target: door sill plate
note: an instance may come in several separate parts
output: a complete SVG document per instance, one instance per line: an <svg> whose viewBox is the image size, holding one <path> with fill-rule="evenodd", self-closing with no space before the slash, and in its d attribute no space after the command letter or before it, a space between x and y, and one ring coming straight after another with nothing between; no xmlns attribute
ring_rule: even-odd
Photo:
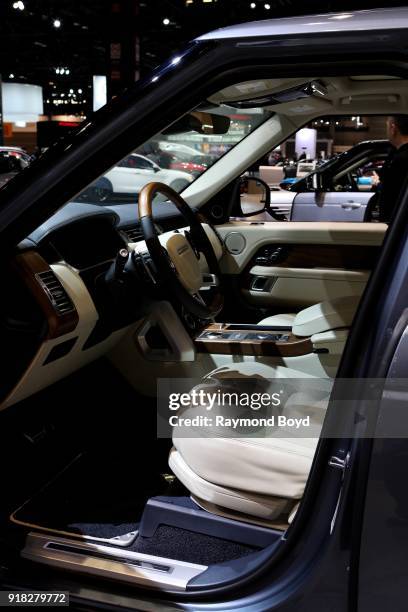
<svg viewBox="0 0 408 612"><path fill-rule="evenodd" d="M137 584L152 588L166 588L174 590L185 590L189 581L206 570L207 566L153 556L99 544L80 542L72 539L53 537L48 535L31 532L27 536L25 545L21 553L23 558L59 568Z"/></svg>

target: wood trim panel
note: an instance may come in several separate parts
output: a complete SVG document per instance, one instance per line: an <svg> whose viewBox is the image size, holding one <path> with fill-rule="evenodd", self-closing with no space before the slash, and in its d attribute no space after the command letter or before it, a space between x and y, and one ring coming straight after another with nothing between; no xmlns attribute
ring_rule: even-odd
<svg viewBox="0 0 408 612"><path fill-rule="evenodd" d="M53 339L74 331L78 324L79 318L76 309L71 312L63 314L59 314L55 309L48 295L38 280L36 275L42 272L50 272L52 271L49 265L37 251L28 251L16 256L14 260L14 266L17 272L26 284L42 311L47 322L48 328L47 339Z"/></svg>
<svg viewBox="0 0 408 612"><path fill-rule="evenodd" d="M288 252L283 260L269 264L275 267L304 268L324 267L325 268L343 268L349 270L372 270L375 264L381 248L376 246L350 245L342 245L310 244L282 245L278 244L275 248L282 247ZM251 265L254 265L256 258L260 253L259 251L256 256L252 259ZM261 251L267 248L272 251L275 245L269 247L262 247Z"/></svg>
<svg viewBox="0 0 408 612"><path fill-rule="evenodd" d="M211 339L196 337L194 341L195 345L197 351L215 354L248 355L257 356L271 356L290 357L306 355L313 352L313 345L309 337L299 337L294 335L290 332L282 331L285 335L289 335L289 340L283 342L258 339L253 339L233 340L220 338L218 339ZM201 330L200 334L207 331L219 331L228 329L228 324L221 326L218 324L212 324ZM234 329L234 331L248 332L248 329ZM257 330L255 325L253 330L262 333L262 330ZM272 332L264 331L265 335Z"/></svg>

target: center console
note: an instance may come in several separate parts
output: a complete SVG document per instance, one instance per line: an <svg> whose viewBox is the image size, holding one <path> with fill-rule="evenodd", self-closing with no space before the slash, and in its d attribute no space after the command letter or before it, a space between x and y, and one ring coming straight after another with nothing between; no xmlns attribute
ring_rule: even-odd
<svg viewBox="0 0 408 612"><path fill-rule="evenodd" d="M291 328L281 327L274 327L250 324L212 323L203 329L195 338L195 344L197 352L206 352L216 354L232 354L266 356L280 356L284 357L305 355L313 352L313 345L309 337L298 337L291 332Z"/></svg>

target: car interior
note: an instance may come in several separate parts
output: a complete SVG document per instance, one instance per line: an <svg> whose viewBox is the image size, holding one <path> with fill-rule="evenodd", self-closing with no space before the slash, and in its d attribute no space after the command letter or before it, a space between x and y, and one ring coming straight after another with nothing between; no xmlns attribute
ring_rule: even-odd
<svg viewBox="0 0 408 612"><path fill-rule="evenodd" d="M213 93L199 108L223 116L248 110L254 114L253 125L234 146L221 152L180 194L164 183L148 182L130 203L70 201L19 244L12 258L2 265L5 288L0 317L4 359L1 387L1 444L4 490L9 491L1 506L0 538L13 564L26 563L33 573L47 565L50 571L83 574L162 591L192 591L230 582L252 571L287 543L299 516L319 437L223 437L203 428L198 437L157 438L156 417L157 381L165 379L189 379L193 385L227 388L232 380L261 384L271 390L276 379L334 380L359 302L381 250L387 226L378 222L292 221L234 215L237 193L236 182L256 161L303 126L322 116L404 113L408 103L408 80L397 76L358 74L348 76L269 78L240 82ZM325 416L329 398L322 393L313 405L299 405L300 415L316 411Z"/></svg>

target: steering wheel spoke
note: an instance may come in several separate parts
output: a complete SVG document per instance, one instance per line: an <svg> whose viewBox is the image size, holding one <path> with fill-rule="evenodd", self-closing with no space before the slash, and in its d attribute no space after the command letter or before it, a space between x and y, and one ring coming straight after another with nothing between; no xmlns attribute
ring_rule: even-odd
<svg viewBox="0 0 408 612"><path fill-rule="evenodd" d="M201 222L201 217L191 209L181 196L168 186L162 183L149 183L140 191L138 203L140 223L148 251L157 270L160 282L181 304L190 313L202 319L212 319L221 311L223 304L223 290L218 262L214 249ZM190 228L184 233L175 232L168 238L165 250L159 239L157 229L154 223L152 212L153 199L159 193L167 197L180 211ZM209 274L202 274L199 261L203 253L209 269ZM209 299L207 304L199 293L202 289L207 290Z"/></svg>

